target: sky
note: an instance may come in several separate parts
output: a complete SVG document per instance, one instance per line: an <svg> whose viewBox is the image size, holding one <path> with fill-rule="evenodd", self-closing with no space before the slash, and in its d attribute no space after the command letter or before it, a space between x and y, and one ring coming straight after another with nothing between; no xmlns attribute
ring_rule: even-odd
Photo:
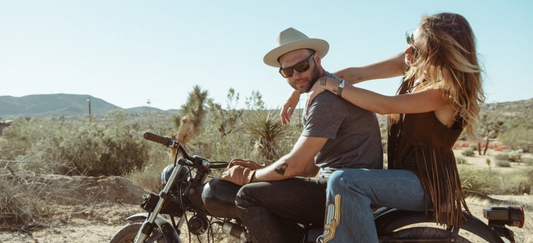
<svg viewBox="0 0 533 243"><path fill-rule="evenodd" d="M483 66L484 88L488 103L529 99L533 97L533 79L530 75L533 53L533 0L500 1L490 0L452 0L442 1L400 0L292 1L249 1L162 0L158 1L110 0L0 0L0 96L20 97L35 94L54 94L59 93L91 95L123 108L149 106L165 110L178 109L186 102L188 94L196 84L208 92L209 96L224 107L227 103L228 89L233 88L240 96L239 106L243 106L246 98L251 96L253 91L259 91L268 109L280 108L292 90L276 69L263 63L263 56L275 46L277 33L289 27L295 28L312 38L320 38L329 42L330 50L322 62L326 70L332 72L349 67L366 65L383 60L404 51L406 47L405 32L416 28L422 16L445 12L459 13L469 21L476 35L478 56ZM358 86L386 95L394 95L401 78L393 78L362 83Z"/></svg>

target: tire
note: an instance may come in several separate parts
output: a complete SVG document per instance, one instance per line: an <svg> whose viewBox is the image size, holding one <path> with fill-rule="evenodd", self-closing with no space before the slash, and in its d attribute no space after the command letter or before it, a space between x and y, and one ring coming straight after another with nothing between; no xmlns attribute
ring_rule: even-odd
<svg viewBox="0 0 533 243"><path fill-rule="evenodd" d="M114 235L110 242L111 243L133 243L137 234L143 223L144 222L133 222L127 224ZM154 229L154 231L147 242L145 243L165 243L165 241L162 234L160 233L159 229ZM151 239L151 238L155 238L156 239Z"/></svg>
<svg viewBox="0 0 533 243"><path fill-rule="evenodd" d="M443 229L426 227L416 227L414 228L409 228L397 231L392 233L388 235L388 238L397 239L427 239L427 242L433 242L430 240L441 239L445 239L449 236L450 232ZM461 236L457 236L454 243L472 243L466 239ZM408 240L404 242L409 242ZM421 241L416 241L419 242Z"/></svg>

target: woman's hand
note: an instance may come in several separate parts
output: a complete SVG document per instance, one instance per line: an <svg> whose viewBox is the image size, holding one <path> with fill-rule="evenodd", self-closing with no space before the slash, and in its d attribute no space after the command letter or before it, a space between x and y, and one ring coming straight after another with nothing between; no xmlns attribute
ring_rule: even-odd
<svg viewBox="0 0 533 243"><path fill-rule="evenodd" d="M315 83L308 93L308 98L306 104L306 115L308 111L310 106L315 98L320 94L325 91L326 91L326 83L331 80L324 76L320 78Z"/></svg>
<svg viewBox="0 0 533 243"><path fill-rule="evenodd" d="M282 110L280 114L282 126L287 124L290 123L290 118L292 115L299 101L300 95L299 91L294 90L284 104Z"/></svg>

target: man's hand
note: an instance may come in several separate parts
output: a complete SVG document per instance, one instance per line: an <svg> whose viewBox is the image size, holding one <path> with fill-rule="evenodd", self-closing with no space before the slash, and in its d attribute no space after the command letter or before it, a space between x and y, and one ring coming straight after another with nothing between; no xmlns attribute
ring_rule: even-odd
<svg viewBox="0 0 533 243"><path fill-rule="evenodd" d="M223 180L231 182L240 186L250 183L255 173L255 170L245 167L241 165L235 165L230 168L224 171L219 178L219 180Z"/></svg>
<svg viewBox="0 0 533 243"><path fill-rule="evenodd" d="M290 123L290 118L295 110L298 103L299 102L300 94L298 91L293 91L285 102L283 106L280 114L282 126L287 124Z"/></svg>
<svg viewBox="0 0 533 243"><path fill-rule="evenodd" d="M256 170L266 167L263 165L257 164L256 162L249 160L237 159L233 159L229 164L227 168L221 175L218 179L231 182L238 185L242 186L248 183L250 183Z"/></svg>
<svg viewBox="0 0 533 243"><path fill-rule="evenodd" d="M266 167L263 165L257 164L256 162L249 160L237 159L233 159L229 164L227 168L228 169L229 169L234 166L238 165L255 170L260 169Z"/></svg>

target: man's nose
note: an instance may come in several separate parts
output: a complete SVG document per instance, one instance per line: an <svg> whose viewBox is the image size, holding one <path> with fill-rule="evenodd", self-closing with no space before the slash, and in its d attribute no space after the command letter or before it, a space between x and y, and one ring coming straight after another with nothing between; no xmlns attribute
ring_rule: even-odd
<svg viewBox="0 0 533 243"><path fill-rule="evenodd" d="M301 76L303 72L300 72L294 69L293 72L293 77L297 77Z"/></svg>

